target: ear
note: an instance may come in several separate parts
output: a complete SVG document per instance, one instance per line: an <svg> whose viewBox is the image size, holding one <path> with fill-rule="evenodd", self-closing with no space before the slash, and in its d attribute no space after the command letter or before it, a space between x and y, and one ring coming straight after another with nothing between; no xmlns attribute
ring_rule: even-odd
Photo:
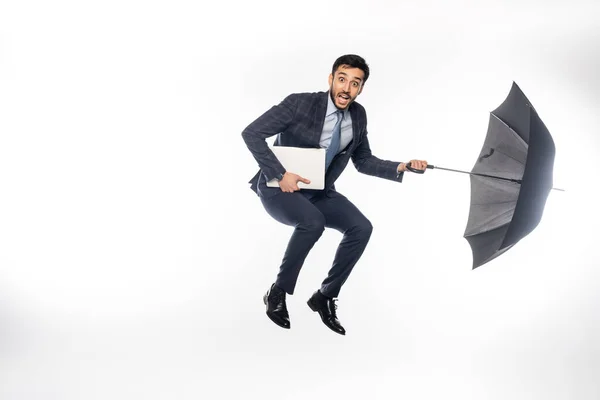
<svg viewBox="0 0 600 400"><path fill-rule="evenodd" d="M359 90L357 94L357 96L361 94L364 87L364 83L362 83Z"/></svg>
<svg viewBox="0 0 600 400"><path fill-rule="evenodd" d="M333 74L330 74L328 79L329 87L331 87L333 80Z"/></svg>

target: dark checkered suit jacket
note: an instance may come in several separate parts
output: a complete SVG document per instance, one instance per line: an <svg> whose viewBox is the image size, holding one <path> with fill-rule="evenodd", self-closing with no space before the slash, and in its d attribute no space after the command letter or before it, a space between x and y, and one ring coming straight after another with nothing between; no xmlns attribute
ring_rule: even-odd
<svg viewBox="0 0 600 400"><path fill-rule="evenodd" d="M277 135L274 145L310 148L320 148L319 144L325 117L329 92L317 92L313 93L298 93L287 96L280 104L274 106L245 128L241 135L258 164L260 169L250 181L252 189L259 195L269 197L281 191L279 187L271 188L266 186L266 182L286 171L267 144L266 138ZM362 173L398 182L402 181L403 173L397 174L398 161L383 160L372 155L367 135L367 119L364 107L354 101L349 108L352 119L353 138L346 148L334 158L325 176L325 191L328 196L336 195L334 183L343 171L351 158L357 170Z"/></svg>

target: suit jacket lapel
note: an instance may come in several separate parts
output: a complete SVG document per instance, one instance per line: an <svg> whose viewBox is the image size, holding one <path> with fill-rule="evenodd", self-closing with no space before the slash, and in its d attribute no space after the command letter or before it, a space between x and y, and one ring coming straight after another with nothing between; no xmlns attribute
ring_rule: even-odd
<svg viewBox="0 0 600 400"><path fill-rule="evenodd" d="M360 130L360 124L359 117L356 106L352 103L349 109L352 120L352 140L348 145L348 149L349 149L356 143L358 143L358 138Z"/></svg>
<svg viewBox="0 0 600 400"><path fill-rule="evenodd" d="M321 94L318 98L315 115L315 121L314 126L316 127L316 131L313 134L312 142L315 144L315 147L320 147L320 140L324 125L326 113L328 103L328 99L329 91L321 93Z"/></svg>

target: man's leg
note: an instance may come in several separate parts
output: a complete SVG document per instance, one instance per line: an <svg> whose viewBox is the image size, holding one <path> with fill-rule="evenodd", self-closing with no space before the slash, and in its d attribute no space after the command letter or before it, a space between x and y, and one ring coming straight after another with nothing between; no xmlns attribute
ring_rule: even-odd
<svg viewBox="0 0 600 400"><path fill-rule="evenodd" d="M293 294L300 270L309 252L323 233L326 221L324 215L302 194L298 192L290 193L282 192L268 198L260 198L266 211L276 220L286 225L295 227L284 254L275 285L282 289L289 294Z"/></svg>
<svg viewBox="0 0 600 400"><path fill-rule="evenodd" d="M334 332L345 335L345 330L337 318L335 299L339 294L342 286L349 276L353 268L363 254L371 235L373 229L369 220L344 196L339 195L332 198L325 197L316 201L314 205L318 208L325 217L326 227L335 229L343 233L343 238L336 252L332 266L320 289L314 293L308 301L308 305L313 311L318 312L324 324Z"/></svg>
<svg viewBox="0 0 600 400"><path fill-rule="evenodd" d="M355 205L350 202L346 197L341 195L331 198L325 197L314 204L321 212L325 217L325 225L326 227L335 229L344 234L336 252L333 263L328 275L322 283L320 291L323 295L332 298L338 297L341 288L349 276L352 270L362 255L369 241L373 228L370 222Z"/></svg>

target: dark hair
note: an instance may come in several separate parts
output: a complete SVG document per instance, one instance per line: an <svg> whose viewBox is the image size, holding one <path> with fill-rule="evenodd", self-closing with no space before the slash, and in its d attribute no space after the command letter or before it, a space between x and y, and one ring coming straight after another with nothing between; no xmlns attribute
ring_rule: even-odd
<svg viewBox="0 0 600 400"><path fill-rule="evenodd" d="M364 77L363 84L367 81L370 72L369 67L365 60L361 57L357 55L352 54L348 54L339 57L334 63L332 69L332 75L334 75L340 65L348 65L349 67L361 69L364 73Z"/></svg>

